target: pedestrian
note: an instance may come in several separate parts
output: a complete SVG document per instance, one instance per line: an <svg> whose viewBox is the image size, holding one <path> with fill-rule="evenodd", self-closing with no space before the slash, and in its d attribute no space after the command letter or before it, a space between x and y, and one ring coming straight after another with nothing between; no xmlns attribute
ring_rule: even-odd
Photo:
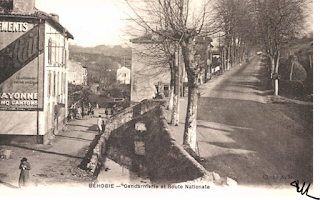
<svg viewBox="0 0 320 200"><path fill-rule="evenodd" d="M81 107L78 107L77 111L78 117L80 120L82 115L82 113L81 115L82 111Z"/></svg>
<svg viewBox="0 0 320 200"><path fill-rule="evenodd" d="M100 114L97 122L99 134L102 130L102 121L101 116Z"/></svg>
<svg viewBox="0 0 320 200"><path fill-rule="evenodd" d="M102 133L106 132L105 131L105 129L106 125L104 120L102 120Z"/></svg>
<svg viewBox="0 0 320 200"><path fill-rule="evenodd" d="M27 187L29 182L29 170L31 169L30 165L27 161L27 158L23 157L25 158L22 158L19 168L21 170L19 178L19 185L20 189L22 187Z"/></svg>

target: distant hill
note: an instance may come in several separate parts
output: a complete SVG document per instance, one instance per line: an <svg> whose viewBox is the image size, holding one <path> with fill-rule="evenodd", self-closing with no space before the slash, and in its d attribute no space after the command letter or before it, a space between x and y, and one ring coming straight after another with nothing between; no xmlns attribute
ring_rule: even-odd
<svg viewBox="0 0 320 200"><path fill-rule="evenodd" d="M79 62L84 66L86 66L88 70L88 84L91 85L92 83L103 82L107 84L111 83L115 81L116 71L120 67L125 65L126 67L131 68L131 48L124 48L119 45L115 46L111 46L101 45L94 47L85 47L74 45L69 45L69 58L74 61Z"/></svg>
<svg viewBox="0 0 320 200"><path fill-rule="evenodd" d="M124 48L120 45L110 46L104 45L100 45L93 47L85 47L74 45L70 45L69 47L69 51L75 53L85 53L102 54L106 56L109 56L122 58L126 57L127 59L130 58L131 58L131 48L129 47Z"/></svg>

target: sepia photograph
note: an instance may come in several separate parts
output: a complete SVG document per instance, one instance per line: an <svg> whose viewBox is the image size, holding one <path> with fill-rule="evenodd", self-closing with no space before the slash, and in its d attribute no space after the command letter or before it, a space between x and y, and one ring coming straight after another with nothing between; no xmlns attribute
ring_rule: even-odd
<svg viewBox="0 0 320 200"><path fill-rule="evenodd" d="M99 196L114 198L125 197L133 198L170 196L188 198L241 198L320 199L320 194L314 186L317 174L316 143L316 128L313 124L314 113L313 66L313 10L315 6L312 0L0 0L0 198L65 197L93 198Z"/></svg>

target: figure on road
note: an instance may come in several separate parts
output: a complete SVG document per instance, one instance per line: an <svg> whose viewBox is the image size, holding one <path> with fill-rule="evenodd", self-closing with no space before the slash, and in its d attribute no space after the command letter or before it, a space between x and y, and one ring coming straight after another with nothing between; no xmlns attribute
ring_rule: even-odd
<svg viewBox="0 0 320 200"><path fill-rule="evenodd" d="M29 178L29 170L31 169L30 165L27 161L27 158L23 157L25 158L22 158L19 168L20 169L21 169L19 180L19 185L20 189L22 187L26 187L28 186Z"/></svg>
<svg viewBox="0 0 320 200"><path fill-rule="evenodd" d="M102 120L102 133L106 132L105 131L105 129L106 125L104 120Z"/></svg>
<svg viewBox="0 0 320 200"><path fill-rule="evenodd" d="M97 124L99 133L103 132L102 131L102 121L101 116L100 114L97 122Z"/></svg>

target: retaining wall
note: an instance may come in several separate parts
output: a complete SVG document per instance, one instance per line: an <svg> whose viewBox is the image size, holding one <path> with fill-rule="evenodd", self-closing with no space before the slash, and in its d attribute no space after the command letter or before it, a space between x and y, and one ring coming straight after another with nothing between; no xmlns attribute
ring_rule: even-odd
<svg viewBox="0 0 320 200"><path fill-rule="evenodd" d="M179 183L197 179L205 179L209 181L214 181L214 176L205 170L205 168L201 165L180 146L176 142L170 133L168 127L164 114L164 101L145 100L135 106L127 108L123 112L112 118L106 127L106 132L102 134L100 139L93 151L92 157L87 166L93 173L99 171L108 153L108 157L125 166L132 170L136 170L144 175L147 175L152 183Z"/></svg>

